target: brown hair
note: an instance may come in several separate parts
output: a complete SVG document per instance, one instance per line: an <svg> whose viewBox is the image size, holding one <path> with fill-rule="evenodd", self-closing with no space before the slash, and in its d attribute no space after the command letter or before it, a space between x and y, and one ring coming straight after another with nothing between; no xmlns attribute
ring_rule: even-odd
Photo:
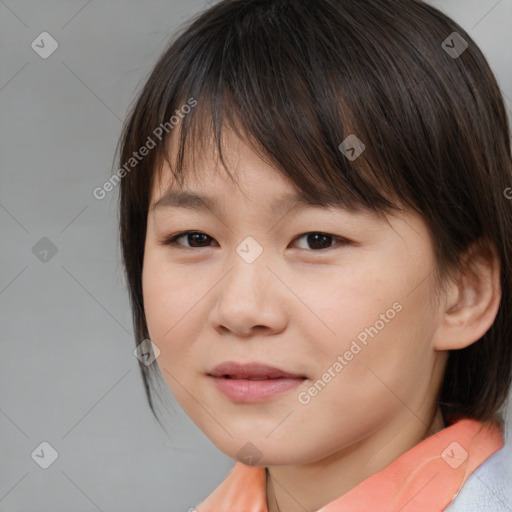
<svg viewBox="0 0 512 512"><path fill-rule="evenodd" d="M136 344L149 337L144 312L141 278L151 184L167 153L171 128L168 121L192 97L199 105L180 117L177 166L171 168L177 180L183 175L183 157L214 135L223 165L221 130L226 122L314 202L341 204L352 210L369 209L381 216L403 206L419 211L433 236L438 280L462 269L462 253L473 243L494 243L500 257L502 298L495 322L482 338L466 348L450 352L438 401L447 424L462 415L485 421L501 421L499 410L506 398L511 379L512 355L511 277L512 231L512 204L504 196L504 190L512 185L512 164L509 122L497 82L482 52L463 28L438 10L418 0L223 0L195 17L172 41L159 59L132 108L121 137L120 164L124 165L150 139L157 145L120 180L120 241L132 308ZM352 133L365 144L365 151L355 160L347 159L338 146ZM159 373L157 364L140 364L149 405L157 418L150 389ZM469 46L457 57L446 49L460 43L460 36Z"/></svg>

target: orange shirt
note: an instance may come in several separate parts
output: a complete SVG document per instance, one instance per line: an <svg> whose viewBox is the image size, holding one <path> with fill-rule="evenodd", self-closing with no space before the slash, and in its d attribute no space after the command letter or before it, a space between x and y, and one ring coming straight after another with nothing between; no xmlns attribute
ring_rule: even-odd
<svg viewBox="0 0 512 512"><path fill-rule="evenodd" d="M369 477L343 495L321 508L317 512L442 512L456 496L472 472L494 453L503 447L504 441L502 428L493 423L482 423L465 417L424 440L400 456L380 471ZM224 481L203 501L195 507L198 512L268 512L266 494L266 468L248 466L237 461Z"/></svg>

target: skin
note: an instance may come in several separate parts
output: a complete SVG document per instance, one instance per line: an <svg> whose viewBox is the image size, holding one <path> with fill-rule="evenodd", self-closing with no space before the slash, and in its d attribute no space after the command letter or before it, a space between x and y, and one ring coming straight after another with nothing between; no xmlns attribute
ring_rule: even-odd
<svg viewBox="0 0 512 512"><path fill-rule="evenodd" d="M150 336L161 352L157 361L168 386L187 414L222 452L239 461L239 451L250 441L261 455L254 465L268 467L267 496L269 512L282 512L315 511L350 490L428 436L445 427L435 402L449 350L462 348L478 340L493 323L500 301L499 262L495 252L473 254L471 258L480 273L451 282L444 294L434 295L434 258L431 238L422 217L410 211L389 217L390 225L367 213L352 213L339 208L323 209L311 207L276 217L268 205L295 188L230 131L224 142L230 171L238 177L239 189L220 166L213 148L195 157L195 176L188 175L184 188L216 197L222 207L217 213L173 207L151 209L168 187L178 188L166 163L162 170L162 180L153 183L144 254L143 291L146 317ZM258 404L236 404L216 389L207 373L216 365L227 360L263 362L308 377L301 386ZM307 390L349 349L353 340L397 302L403 307L307 405L298 401L298 392ZM262 254L250 265L237 254L236 247L250 235L264 248ZM196 248L186 247L199 239L182 237L176 247L159 244L165 237L186 230L197 230L210 236ZM350 241L339 245L336 238L328 238L323 249L313 249L304 233L324 232Z"/></svg>

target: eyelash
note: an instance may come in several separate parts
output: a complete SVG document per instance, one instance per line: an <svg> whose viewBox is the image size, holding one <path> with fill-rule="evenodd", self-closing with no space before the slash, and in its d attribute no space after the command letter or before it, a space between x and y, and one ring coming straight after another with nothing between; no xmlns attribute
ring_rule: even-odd
<svg viewBox="0 0 512 512"><path fill-rule="evenodd" d="M214 239L205 233L198 231L190 230L177 233L166 238L161 242L162 245L173 246L178 248L191 249L202 249L207 248L210 246L202 247L191 247L183 245L177 243L177 239L181 238L189 234L195 234L204 235L212 240ZM343 246L349 244L349 240L327 233L323 232L311 231L313 232L307 232L297 236L294 240L299 239L307 235L314 234L326 235L327 236L338 242L338 244ZM337 246L335 244L328 247L320 249L304 249L310 251L317 252L324 251Z"/></svg>

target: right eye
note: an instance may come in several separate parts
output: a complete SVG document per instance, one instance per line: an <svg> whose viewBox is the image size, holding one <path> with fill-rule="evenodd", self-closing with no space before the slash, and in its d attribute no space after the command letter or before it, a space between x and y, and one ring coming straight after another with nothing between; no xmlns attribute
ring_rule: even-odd
<svg viewBox="0 0 512 512"><path fill-rule="evenodd" d="M163 245L176 246L187 247L191 248L196 247L207 247L210 245L200 245L205 243L209 240L215 240L207 234L197 231L185 231L170 236L166 238L161 242ZM184 239L191 245L183 245L177 241L182 238Z"/></svg>

